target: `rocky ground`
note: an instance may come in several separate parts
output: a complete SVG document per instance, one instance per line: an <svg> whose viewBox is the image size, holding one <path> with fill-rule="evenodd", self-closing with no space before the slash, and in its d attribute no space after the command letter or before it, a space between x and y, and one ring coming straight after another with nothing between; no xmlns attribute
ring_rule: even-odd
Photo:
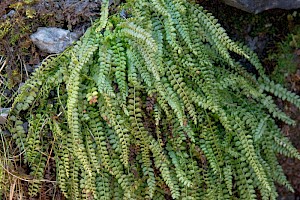
<svg viewBox="0 0 300 200"><path fill-rule="evenodd" d="M11 104L19 88L22 84L30 75L42 60L50 53L59 53L58 46L56 51L40 50L33 42L33 40L42 40L31 35L38 30L38 27L54 27L66 29L64 37L60 40L65 41L78 38L86 29L90 24L92 20L99 16L99 12L101 4L101 0L84 0L80 1L70 0L51 0L39 1L29 0L25 1L9 0L2 0L0 3L0 86L0 108L8 108ZM223 27L227 30L230 37L237 41L241 41L245 43L258 54L263 63L268 74L278 81L284 84L290 89L299 94L300 92L300 9L287 11L278 9L269 10L256 15L245 12L226 5L217 0L198 0L197 2L202 5L219 19ZM283 187L279 186L280 199L300 199L300 162L280 156L280 162L283 166L285 171L295 190L294 194L287 192ZM297 121L297 126L291 127L282 124L282 129L284 134L291 138L294 145L300 150L300 112L294 106L282 101L278 101L278 105ZM44 183L40 196L36 199L63 199L58 189L51 183ZM52 174L55 169L54 161L50 161L45 175ZM25 193L24 198L29 198L26 194L26 183L22 183L22 188L17 188L16 191ZM113 1L111 12L119 12L117 6L121 1ZM25 173L27 168L18 168L18 173ZM15 180L12 186L17 187L19 181ZM54 180L54 177L47 177L48 180ZM9 34L5 30L12 30Z"/></svg>

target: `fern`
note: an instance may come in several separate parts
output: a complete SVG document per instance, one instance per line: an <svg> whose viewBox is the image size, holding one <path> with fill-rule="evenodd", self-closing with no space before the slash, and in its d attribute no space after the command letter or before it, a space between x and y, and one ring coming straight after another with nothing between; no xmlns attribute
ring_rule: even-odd
<svg viewBox="0 0 300 200"><path fill-rule="evenodd" d="M282 98L300 107L300 97L268 79L256 55L245 46L231 40L215 18L201 7L188 1L170 0L130 0L124 6L130 17L126 18L115 15L109 15L109 1L103 1L101 16L75 45L58 56L47 58L22 88L14 103L7 126L13 135L15 142L31 169L30 173L38 180L43 179L43 173L49 153L49 141L53 142L54 158L56 162L56 178L63 194L69 199L162 199L166 198L181 199L256 199L258 195L264 199L276 199L275 181L293 191L276 159L276 152L299 159L300 154L281 133L274 120L278 119L293 126L294 121L275 105L274 97ZM256 75L249 73L238 61L231 57L231 51L246 59L259 71ZM30 186L32 196L38 193L40 180ZM24 127L24 121L29 121L30 126L28 132ZM47 136L51 130L52 136Z"/></svg>

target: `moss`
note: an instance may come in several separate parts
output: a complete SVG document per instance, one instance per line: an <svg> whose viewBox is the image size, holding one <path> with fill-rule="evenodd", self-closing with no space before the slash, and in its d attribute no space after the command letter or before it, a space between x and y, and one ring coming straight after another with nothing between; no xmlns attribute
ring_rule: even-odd
<svg viewBox="0 0 300 200"><path fill-rule="evenodd" d="M297 50L299 49L300 45L300 26L297 26L286 38L283 42L279 43L277 48L278 48L277 52L270 54L268 58L269 59L276 62L276 65L273 72L272 73L272 79L281 84L287 84L286 80L288 76L295 73L297 69L297 64L296 60L298 55L297 54Z"/></svg>

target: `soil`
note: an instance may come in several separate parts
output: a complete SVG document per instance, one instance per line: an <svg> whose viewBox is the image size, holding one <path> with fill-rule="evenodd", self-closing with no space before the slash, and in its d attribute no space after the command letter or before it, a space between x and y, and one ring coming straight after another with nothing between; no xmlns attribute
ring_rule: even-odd
<svg viewBox="0 0 300 200"><path fill-rule="evenodd" d="M13 39L11 35L5 36L0 42L0 55L8 55L7 67L4 72L11 81L10 85L0 90L2 94L13 101L13 94L18 88L20 83L25 81L38 63L48 55L34 47L29 38L29 35L36 31L37 27L44 26L53 26L60 27L72 30L80 29L84 30L90 25L90 20L99 16L100 5L99 1L79 1L82 2L88 2L91 4L83 4L79 9L77 1L68 0L58 1L50 0L48 4L42 3L36 3L26 4L24 8L13 8L18 11L11 20L18 20L14 26L16 34L20 33L20 37L12 45L7 42ZM247 44L250 48L256 52L263 63L268 74L272 73L276 64L276 60L269 59L268 55L273 52L278 52L278 43L284 41L286 37L294 28L300 24L300 14L291 20L290 16L295 12L300 13L300 9L287 11L285 10L275 9L263 12L257 15L252 14L233 8L224 4L218 0L198 0L197 2L203 6L213 14L227 31L230 37L237 41L241 41ZM278 186L279 195L281 200L290 199L300 199L300 161L279 156L279 160L283 167L284 171L295 190L295 194L288 192L283 186ZM296 121L297 125L293 127L281 124L283 134L290 138L295 147L300 151L300 111L289 103L278 100L278 105ZM291 74L287 77L286 82L290 90L300 94L300 49L295 48L293 52L298 69L296 73ZM42 188L41 193L39 197L30 199L64 199L58 188L52 183L45 183ZM19 2L15 0L5 0L0 2L0 23L3 19L1 17L9 13L12 9L10 5ZM46 174L55 174L55 164L52 160L48 166ZM28 10L35 11L35 16L32 18L28 18ZM19 28L24 25L29 27L21 33ZM48 180L54 180L54 177L47 177ZM23 187L26 192L26 183L23 183ZM25 70L17 66L26 66ZM9 107L10 102L5 105ZM29 199L26 194L24 198ZM26 168L21 170L26 172Z"/></svg>

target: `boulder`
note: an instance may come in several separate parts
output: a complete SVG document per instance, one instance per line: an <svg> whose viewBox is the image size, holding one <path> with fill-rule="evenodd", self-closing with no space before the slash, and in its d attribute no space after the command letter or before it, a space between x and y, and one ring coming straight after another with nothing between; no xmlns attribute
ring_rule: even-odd
<svg viewBox="0 0 300 200"><path fill-rule="evenodd" d="M79 38L80 35L76 33L65 30L60 28L52 27L39 27L37 31L33 34L30 37L33 43L40 49L45 52L50 53L60 53L62 52L75 41Z"/></svg>
<svg viewBox="0 0 300 200"><path fill-rule="evenodd" d="M223 0L225 3L232 6L243 10L249 12L257 14L265 10L276 8L285 9L295 9L300 8L300 0Z"/></svg>

